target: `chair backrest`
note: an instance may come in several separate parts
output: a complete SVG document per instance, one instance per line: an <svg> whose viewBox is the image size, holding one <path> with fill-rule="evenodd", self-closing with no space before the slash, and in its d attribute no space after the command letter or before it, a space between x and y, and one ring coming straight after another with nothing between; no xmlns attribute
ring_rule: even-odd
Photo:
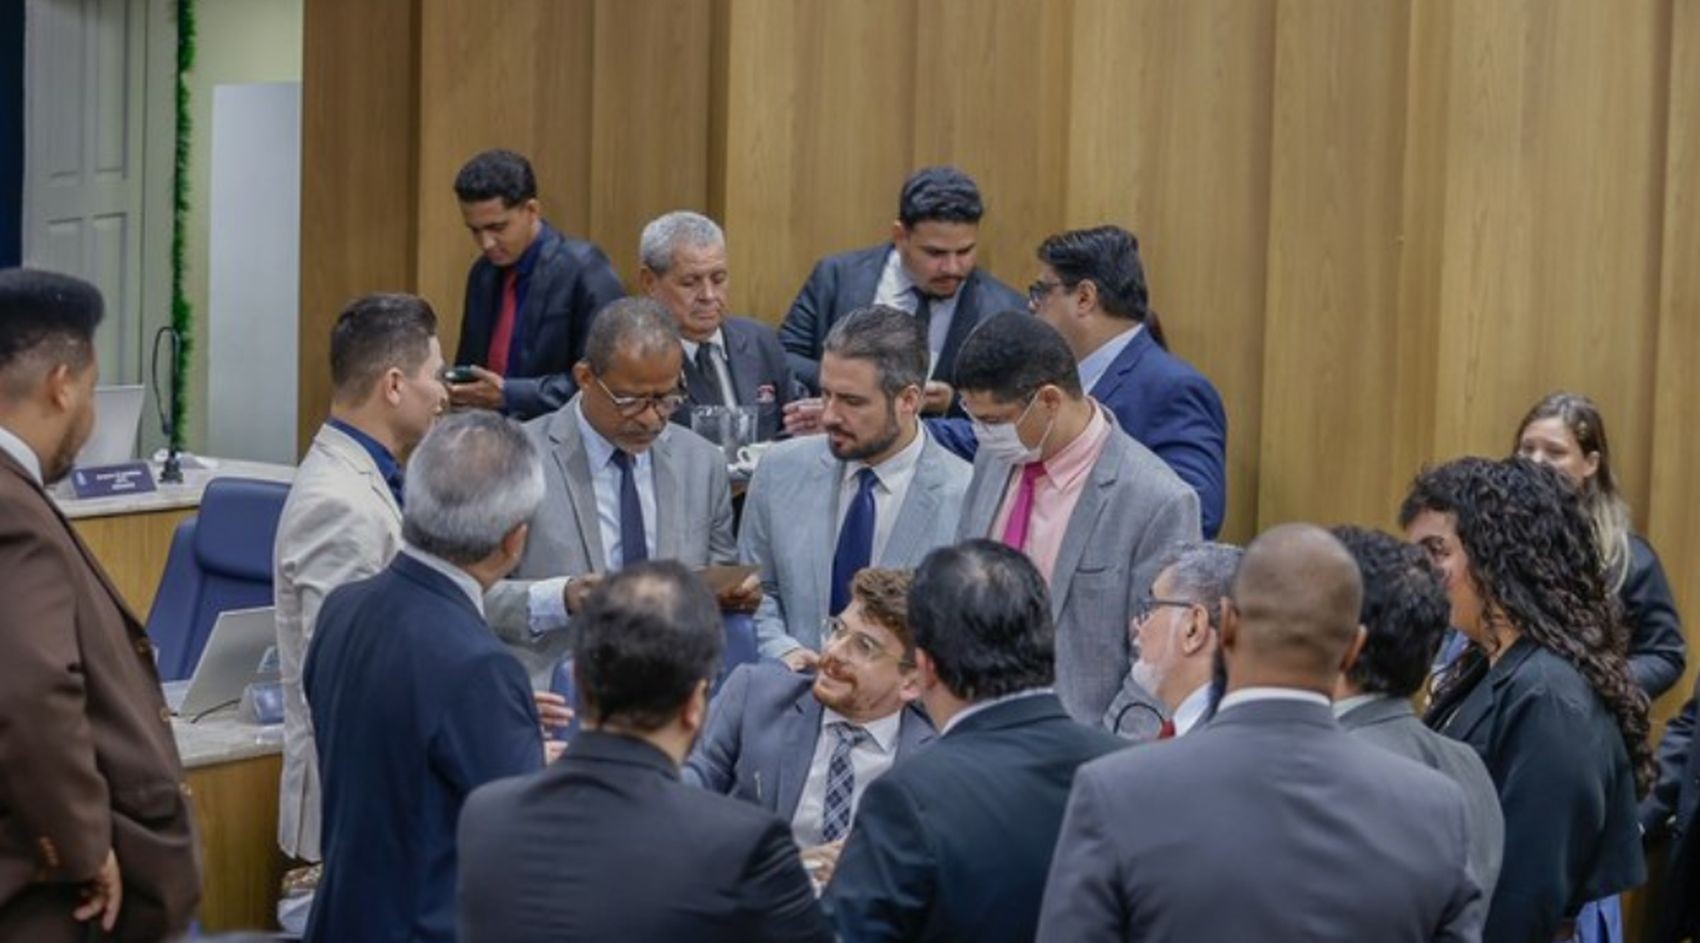
<svg viewBox="0 0 1700 943"><path fill-rule="evenodd" d="M721 671L715 681L711 694L715 693L733 669L739 665L757 661L760 657L753 617L747 614L724 614L723 619L725 639Z"/></svg>
<svg viewBox="0 0 1700 943"><path fill-rule="evenodd" d="M178 526L146 630L158 650L158 666L162 680L179 680L190 677L220 612L272 605L273 547L288 485L277 482L237 478L218 478L207 484L197 516Z"/></svg>

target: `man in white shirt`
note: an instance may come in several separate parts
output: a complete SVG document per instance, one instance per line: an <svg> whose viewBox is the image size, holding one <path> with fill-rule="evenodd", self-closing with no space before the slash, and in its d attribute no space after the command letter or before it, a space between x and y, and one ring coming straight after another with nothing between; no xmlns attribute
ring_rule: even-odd
<svg viewBox="0 0 1700 943"><path fill-rule="evenodd" d="M1243 551L1234 546L1209 542L1183 544L1168 553L1149 594L1140 601L1131 630L1138 657L1130 669L1129 680L1110 705L1103 719L1106 728L1130 740L1143 741L1184 735L1204 719L1210 704L1214 664L1219 647L1221 604L1228 594ZM1143 691L1155 695L1161 705L1153 705Z"/></svg>

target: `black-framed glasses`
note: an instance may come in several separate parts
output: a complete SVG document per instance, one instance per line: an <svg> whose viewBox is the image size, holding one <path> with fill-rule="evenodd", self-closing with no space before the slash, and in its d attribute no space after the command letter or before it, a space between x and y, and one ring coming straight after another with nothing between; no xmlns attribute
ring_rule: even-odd
<svg viewBox="0 0 1700 943"><path fill-rule="evenodd" d="M1197 604L1189 600L1171 599L1145 595L1138 600L1135 608L1134 619L1136 623L1143 623L1158 609L1166 607L1184 608L1189 609Z"/></svg>
<svg viewBox="0 0 1700 943"><path fill-rule="evenodd" d="M1029 285L1027 290L1029 301L1035 306L1039 304L1053 291L1064 286L1061 281L1049 281L1041 278L1036 280Z"/></svg>
<svg viewBox="0 0 1700 943"><path fill-rule="evenodd" d="M682 406L688 397L683 391L677 390L659 395L620 396L612 392L600 378L595 377L597 384L619 412L626 417L634 417L640 415L647 409L653 408L663 417L669 416Z"/></svg>

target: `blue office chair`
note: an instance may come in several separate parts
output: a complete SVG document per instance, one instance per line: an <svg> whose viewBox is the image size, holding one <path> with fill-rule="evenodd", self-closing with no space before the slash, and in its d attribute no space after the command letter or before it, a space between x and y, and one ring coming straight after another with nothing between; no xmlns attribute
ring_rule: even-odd
<svg viewBox="0 0 1700 943"><path fill-rule="evenodd" d="M163 682L190 678L219 615L224 611L269 606L273 603L273 548L288 484L241 478L216 478L207 485L198 514L177 525L162 578L145 628L157 651L157 666Z"/></svg>
<svg viewBox="0 0 1700 943"><path fill-rule="evenodd" d="M712 698L735 667L741 664L758 661L760 655L752 616L745 614L723 614L725 641L721 667L709 691ZM573 658L569 653L558 662L551 676L550 690L563 696L575 712L579 707L578 692L573 673ZM556 738L569 740L578 730L577 716L568 727L557 729L553 734Z"/></svg>

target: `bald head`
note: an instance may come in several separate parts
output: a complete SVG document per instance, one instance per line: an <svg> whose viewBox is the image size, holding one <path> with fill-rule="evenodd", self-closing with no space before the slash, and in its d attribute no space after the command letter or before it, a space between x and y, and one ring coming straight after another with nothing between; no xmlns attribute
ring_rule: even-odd
<svg viewBox="0 0 1700 943"><path fill-rule="evenodd" d="M1327 531L1309 524L1288 524L1267 530L1248 546L1233 585L1232 597L1236 614L1230 677L1237 688L1242 678L1288 678L1293 684L1330 690L1357 638L1362 589L1358 567L1347 549Z"/></svg>

